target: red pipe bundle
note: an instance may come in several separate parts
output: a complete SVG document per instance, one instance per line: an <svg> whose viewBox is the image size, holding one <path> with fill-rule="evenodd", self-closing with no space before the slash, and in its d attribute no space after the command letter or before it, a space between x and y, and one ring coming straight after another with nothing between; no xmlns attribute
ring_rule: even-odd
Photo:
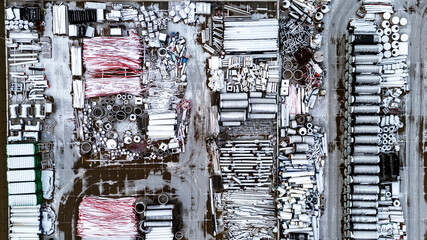
<svg viewBox="0 0 427 240"><path fill-rule="evenodd" d="M105 77L107 75L119 75L140 74L142 69L141 64L143 46L138 35L134 33L130 33L130 35L126 37L103 37L85 38L83 41L83 58L85 67L88 75Z"/></svg>
<svg viewBox="0 0 427 240"><path fill-rule="evenodd" d="M136 79L139 81L142 71L141 61L143 56L143 46L138 35L132 31L128 37L103 37L85 38L83 41L83 60L86 71L85 76L87 78L86 85L86 98L122 93L139 94L142 89L140 84L136 84ZM132 89L127 91L123 89Z"/></svg>
<svg viewBox="0 0 427 240"><path fill-rule="evenodd" d="M137 222L134 211L134 205L136 201L136 198L119 198L119 199L95 197L84 197L79 206L79 217L77 227L78 236L83 238L98 239L133 239L138 233L137 226Z"/></svg>

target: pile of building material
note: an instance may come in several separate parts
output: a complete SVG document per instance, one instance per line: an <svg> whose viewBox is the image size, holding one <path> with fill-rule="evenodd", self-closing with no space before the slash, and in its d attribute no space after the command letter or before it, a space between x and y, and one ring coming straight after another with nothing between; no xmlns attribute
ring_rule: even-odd
<svg viewBox="0 0 427 240"><path fill-rule="evenodd" d="M171 240L175 239L173 232L173 216L174 204L166 204L166 203L159 205L147 205L142 201L136 203L135 208L136 212L140 215L139 230L145 235L145 239L148 240L162 239L163 240ZM166 195L160 195L162 196L167 198Z"/></svg>
<svg viewBox="0 0 427 240"><path fill-rule="evenodd" d="M285 0L280 8L283 10L288 11L289 16L297 20L309 24L313 24L311 23L317 24L321 23L324 17L324 15L330 11L330 7L327 5L331 0L319 1L315 1Z"/></svg>
<svg viewBox="0 0 427 240"><path fill-rule="evenodd" d="M134 212L134 207L136 199L131 197L125 198L119 198L115 199L111 198L91 197L85 196L79 206L79 218L77 222L77 235L83 238L106 238L127 239L131 239L138 235L137 222Z"/></svg>
<svg viewBox="0 0 427 240"><path fill-rule="evenodd" d="M227 18L224 22L224 49L226 53L259 53L278 52L278 33L279 27L277 19L262 19L256 20L246 19L239 21L233 18Z"/></svg>
<svg viewBox="0 0 427 240"><path fill-rule="evenodd" d="M297 233L319 239L319 220L322 210L320 201L324 189L323 176L325 161L327 154L327 146L326 135L320 127L313 125L310 121L303 124L299 121L291 120L290 126L286 131L285 141L280 143L279 166L279 183L276 187L278 196L277 200L278 204L278 217L281 222L282 235L288 238L292 234Z"/></svg>
<svg viewBox="0 0 427 240"><path fill-rule="evenodd" d="M268 96L263 96L263 92L253 92L249 93L224 93L220 94L220 100L219 109L220 107L219 120L223 126L240 126L242 122L244 122L247 120L256 120L275 119L278 108L275 96L270 97Z"/></svg>
<svg viewBox="0 0 427 240"><path fill-rule="evenodd" d="M10 229L11 237L29 237L38 238L42 231L40 227L40 206L42 199L40 176L41 177L39 157L35 156L38 152L36 144L28 143L26 144L8 144L6 148L8 167L7 175L8 189L10 212L10 216L9 220L11 225Z"/></svg>
<svg viewBox="0 0 427 240"><path fill-rule="evenodd" d="M346 169L344 173L346 177L345 186L345 239L374 239L381 238L400 239L405 238L406 234L402 208L400 204L399 174L400 162L398 154L399 148L397 130L404 126L398 115L403 111L400 103L402 95L406 91L407 77L406 52L399 53L399 42L407 45L407 35L401 40L398 32L400 27L406 25L406 20L400 25L399 17L391 15L385 7L378 6L376 12L370 8L370 14L382 13L383 22L377 25L375 21L353 20L349 22L349 33L347 37L347 62L345 83L346 93L346 126L344 146L344 153Z"/></svg>
<svg viewBox="0 0 427 240"><path fill-rule="evenodd" d="M217 57L212 57L209 59L211 76L208 85L213 91L242 92L253 92L257 91L262 92L266 92L269 94L276 94L278 89L277 83L280 81L279 74L279 69L277 61L270 59L255 59L253 55L241 56L226 55L222 60ZM225 75L219 75L223 73Z"/></svg>
<svg viewBox="0 0 427 240"><path fill-rule="evenodd" d="M245 238L249 239L264 238L270 238L274 236L272 230L276 224L274 200L271 192L273 161L274 141L269 139L253 138L255 139L240 138L242 139L231 139L225 142L219 149L219 166L221 170L222 180L224 188L224 192L220 194L220 198L219 206L224 212L223 219L225 226L226 234L226 239L236 239Z"/></svg>

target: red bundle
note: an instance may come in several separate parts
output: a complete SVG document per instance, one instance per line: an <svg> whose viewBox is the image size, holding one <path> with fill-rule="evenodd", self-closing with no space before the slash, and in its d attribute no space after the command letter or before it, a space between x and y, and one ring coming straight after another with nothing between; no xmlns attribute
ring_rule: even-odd
<svg viewBox="0 0 427 240"><path fill-rule="evenodd" d="M129 37L103 37L85 38L83 41L83 55L84 65L86 69L86 75L94 77L104 77L119 75L125 77L131 75L140 75L142 69L141 64L143 45L141 44L139 36L132 32Z"/></svg>
<svg viewBox="0 0 427 240"><path fill-rule="evenodd" d="M100 239L133 239L138 233L137 226L137 222L134 211L134 205L137 198L119 198L119 199L95 197L84 197L79 206L79 217L77 227L78 236L83 238Z"/></svg>

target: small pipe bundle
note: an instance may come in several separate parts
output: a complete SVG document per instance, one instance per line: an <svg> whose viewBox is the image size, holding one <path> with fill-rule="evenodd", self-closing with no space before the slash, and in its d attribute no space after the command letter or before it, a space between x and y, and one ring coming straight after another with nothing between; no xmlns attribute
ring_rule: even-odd
<svg viewBox="0 0 427 240"><path fill-rule="evenodd" d="M94 197L84 197L79 206L79 217L77 227L78 236L85 238L99 238L130 239L135 237L138 233L136 220L134 210L135 198L121 198L117 199Z"/></svg>

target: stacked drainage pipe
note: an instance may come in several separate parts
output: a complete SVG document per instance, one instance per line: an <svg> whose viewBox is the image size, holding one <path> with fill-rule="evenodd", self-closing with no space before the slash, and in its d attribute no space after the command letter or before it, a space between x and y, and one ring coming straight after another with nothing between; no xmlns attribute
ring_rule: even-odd
<svg viewBox="0 0 427 240"><path fill-rule="evenodd" d="M347 35L347 57L345 86L346 90L345 135L344 145L345 167L345 204L344 219L345 239L377 239L381 237L389 239L399 239L404 235L403 220L403 213L398 199L399 195L395 184L393 188L397 193L391 197L391 185L381 182L385 175L382 169L383 156L379 153L392 152L393 145L397 148L395 131L401 126L399 118L378 115L388 112L383 107L383 95L381 95L387 69L385 64L390 64L387 54L381 51L389 46L379 44L383 33L377 29L375 23L362 20L352 20L349 25L351 35ZM390 123L394 124L390 135ZM400 206L393 206L393 200L397 201L395 205ZM400 58L394 59L399 62Z"/></svg>
<svg viewBox="0 0 427 240"><path fill-rule="evenodd" d="M252 92L248 98L248 93L224 93L220 94L220 103L219 105L220 109L219 118L223 126L240 126L242 122L246 121L247 119L254 120L258 120L275 119L278 110L275 98L263 97L261 92Z"/></svg>
<svg viewBox="0 0 427 240"><path fill-rule="evenodd" d="M256 138L250 139L239 139L235 138L223 143L220 149L220 155L219 159L224 187L224 191L221 197L220 205L224 208L224 221L226 232L228 239L253 239L257 238L262 239L269 239L273 237L272 233L268 230L274 228L276 222L274 201L270 191L271 187L274 144L273 140Z"/></svg>
<svg viewBox="0 0 427 240"><path fill-rule="evenodd" d="M144 233L146 240L174 240L173 227L173 214L174 204L166 204L167 200L159 205L148 205L143 209L137 208L139 203L137 201L136 207L136 211L140 214L143 219L139 224L139 230ZM162 195L158 198L163 197L163 198L167 195Z"/></svg>

